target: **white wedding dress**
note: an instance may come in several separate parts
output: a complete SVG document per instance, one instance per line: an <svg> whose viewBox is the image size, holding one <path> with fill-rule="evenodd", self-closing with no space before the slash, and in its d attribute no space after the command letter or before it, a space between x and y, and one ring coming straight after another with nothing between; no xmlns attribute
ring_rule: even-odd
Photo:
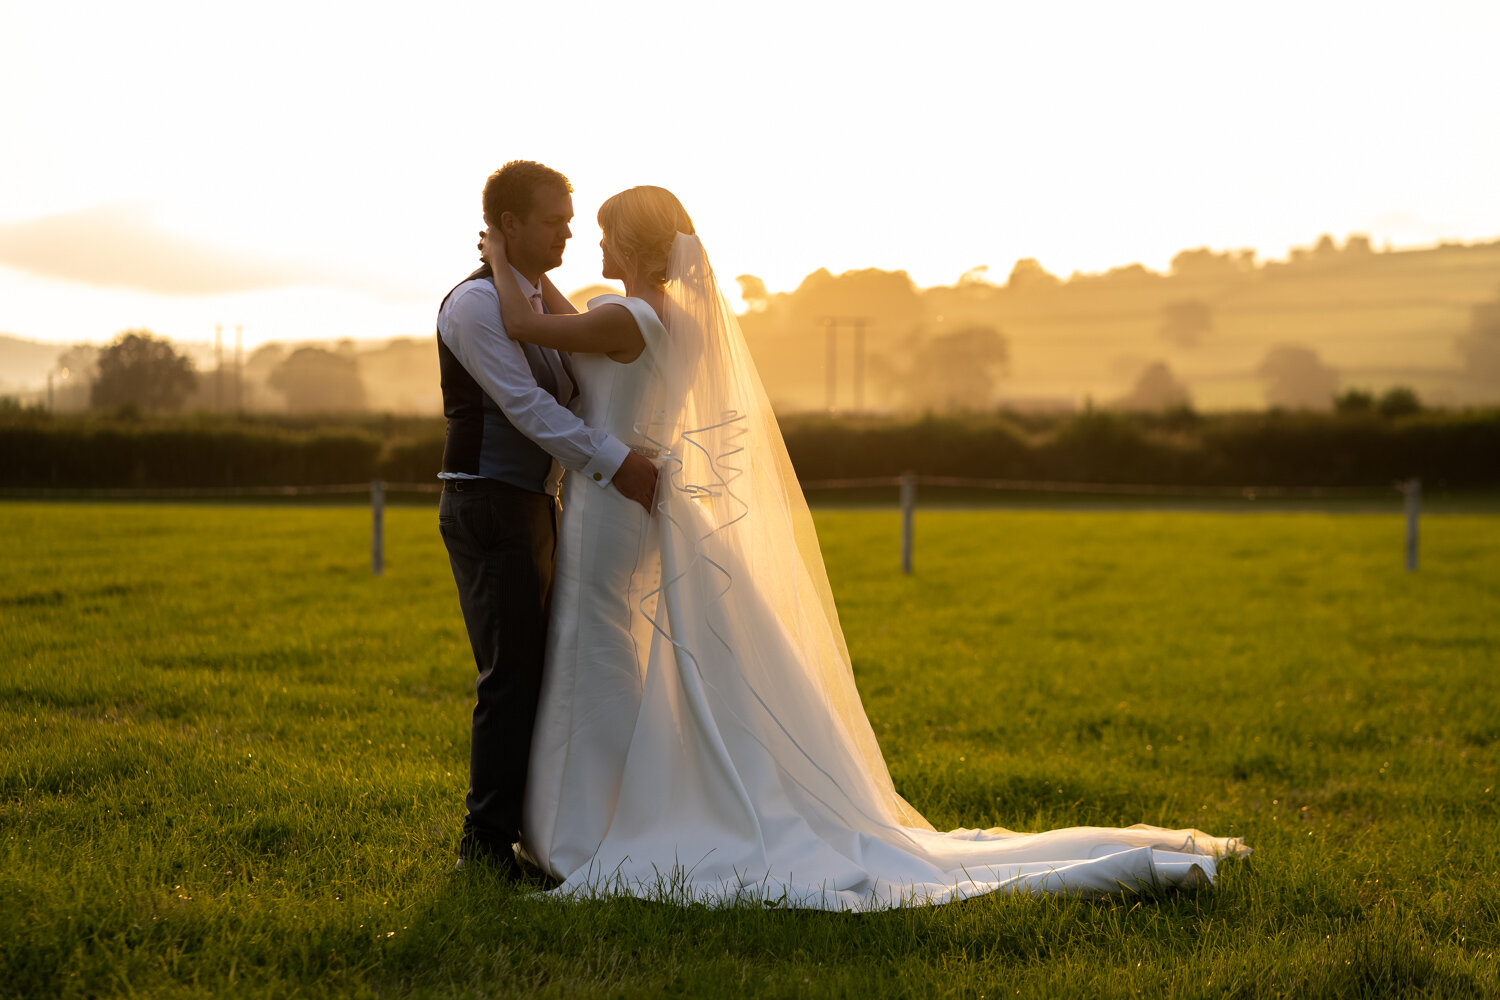
<svg viewBox="0 0 1500 1000"><path fill-rule="evenodd" d="M626 894L673 902L767 902L803 908L861 910L949 901L991 892L1092 893L1212 882L1220 856L1249 853L1238 839L1147 826L1063 829L1027 835L1002 829L936 831L896 792L859 699L811 522L737 324L723 303L697 238L679 234L673 248L665 325L644 301L604 295L589 305L623 304L638 321L646 348L635 362L620 365L602 356L574 356L585 421L658 458L662 468L655 517L611 489L582 483L565 491L547 661L523 811L522 850L572 895Z"/></svg>

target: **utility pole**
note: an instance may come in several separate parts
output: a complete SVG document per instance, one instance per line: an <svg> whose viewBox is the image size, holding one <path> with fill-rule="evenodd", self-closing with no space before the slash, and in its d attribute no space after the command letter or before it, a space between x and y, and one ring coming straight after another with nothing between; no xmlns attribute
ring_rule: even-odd
<svg viewBox="0 0 1500 1000"><path fill-rule="evenodd" d="M829 413L834 412L836 396L836 336L838 319L834 317L825 319L826 331L826 408Z"/></svg>
<svg viewBox="0 0 1500 1000"><path fill-rule="evenodd" d="M216 412L222 411L222 371L223 367L222 348L222 324L216 324L215 331L215 357L216 363L214 381L214 408Z"/></svg>
<svg viewBox="0 0 1500 1000"><path fill-rule="evenodd" d="M236 324L235 331L235 350L234 354L235 370L235 389L234 394L235 410L238 417L243 418L243 365L242 340L243 324Z"/></svg>
<svg viewBox="0 0 1500 1000"><path fill-rule="evenodd" d="M853 319L854 339L853 380L854 384L854 408L856 413L864 412L865 347L865 328L868 321L863 317Z"/></svg>
<svg viewBox="0 0 1500 1000"><path fill-rule="evenodd" d="M826 331L826 409L833 413L836 403L837 373L837 334L840 326L849 325L853 332L853 388L854 408L855 412L863 412L866 363L865 340L866 328L873 323L867 316L828 316L821 319Z"/></svg>

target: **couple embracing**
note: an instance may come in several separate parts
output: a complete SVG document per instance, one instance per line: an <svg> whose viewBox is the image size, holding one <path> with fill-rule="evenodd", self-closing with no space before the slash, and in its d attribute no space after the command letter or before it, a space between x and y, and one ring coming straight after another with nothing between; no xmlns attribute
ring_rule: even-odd
<svg viewBox="0 0 1500 1000"><path fill-rule="evenodd" d="M485 265L449 292L436 323L447 431L439 519L479 672L461 861L517 872L516 849L576 896L622 894L675 902L771 902L810 909L861 910L950 901L996 891L1097 893L1213 880L1216 858L1246 852L1241 842L1188 829L1082 827L1026 835L1002 829L936 831L895 789L860 700L808 508L737 322L726 304L689 215L664 188L635 187L609 198L599 210L603 277L624 281L626 296L600 295L579 314L547 279L571 237L572 187L562 174L534 162L513 161L491 176L483 189Z"/></svg>

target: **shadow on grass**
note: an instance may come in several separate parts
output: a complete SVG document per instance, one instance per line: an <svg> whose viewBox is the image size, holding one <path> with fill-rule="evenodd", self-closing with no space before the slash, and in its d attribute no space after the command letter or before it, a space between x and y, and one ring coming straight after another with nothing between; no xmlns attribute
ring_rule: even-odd
<svg viewBox="0 0 1500 1000"><path fill-rule="evenodd" d="M536 872L519 884L483 869L454 872L415 920L427 930L386 958L371 980L391 989L523 994L565 993L574 990L632 995L721 995L746 989L752 981L779 993L772 983L818 980L824 989L874 991L882 995L922 995L914 971L962 964L981 977L1001 970L1097 963L1100 956L1130 946L1166 953L1192 946L1208 926L1236 922L1240 900L1211 889L1181 890L1152 889L1103 898L1045 897L994 894L938 906L918 906L862 914L748 905L681 905L626 897L586 900L562 898L542 891L553 883Z"/></svg>

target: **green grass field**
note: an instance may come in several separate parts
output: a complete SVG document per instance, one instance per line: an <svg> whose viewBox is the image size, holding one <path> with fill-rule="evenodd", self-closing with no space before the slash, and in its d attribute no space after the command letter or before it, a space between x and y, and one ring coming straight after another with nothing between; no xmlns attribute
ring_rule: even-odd
<svg viewBox="0 0 1500 1000"><path fill-rule="evenodd" d="M569 904L453 867L466 773L472 663L431 508L389 510L386 576L369 574L368 511L360 508L0 503L0 606L0 996L956 996L1500 996L1500 810L1500 517L1452 514L1424 520L1422 571L1404 574L1396 514L919 511L915 576L896 573L898 517L891 509L816 512L862 693L899 789L939 827L1157 823L1245 836L1256 855L1225 867L1215 890L1106 900L982 898L951 906L862 916L755 909L682 909L632 900Z"/></svg>

